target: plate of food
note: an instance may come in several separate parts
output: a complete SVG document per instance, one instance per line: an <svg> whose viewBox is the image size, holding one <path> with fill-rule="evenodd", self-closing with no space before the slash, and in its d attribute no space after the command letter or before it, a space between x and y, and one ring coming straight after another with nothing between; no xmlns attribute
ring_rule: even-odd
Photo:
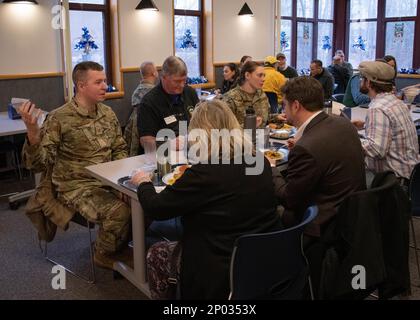
<svg viewBox="0 0 420 320"><path fill-rule="evenodd" d="M272 130L272 132L270 134L270 138L282 140L286 140L290 138L294 135L295 131L293 127L290 129Z"/></svg>
<svg viewBox="0 0 420 320"><path fill-rule="evenodd" d="M165 185L173 185L178 179L182 177L186 170L190 168L192 166L190 165L180 165L175 168L174 171L163 176L162 180Z"/></svg>
<svg viewBox="0 0 420 320"><path fill-rule="evenodd" d="M285 123L271 123L268 125L271 130L278 130L283 128L284 124Z"/></svg>
<svg viewBox="0 0 420 320"><path fill-rule="evenodd" d="M261 151L265 154L264 155L269 161L272 167L273 167L277 166L286 161L287 161L287 155L288 157L287 150L279 149L267 149Z"/></svg>
<svg viewBox="0 0 420 320"><path fill-rule="evenodd" d="M273 150L268 150L264 152L264 156L268 158L270 160L277 161L281 161L283 160L285 156L281 151Z"/></svg>

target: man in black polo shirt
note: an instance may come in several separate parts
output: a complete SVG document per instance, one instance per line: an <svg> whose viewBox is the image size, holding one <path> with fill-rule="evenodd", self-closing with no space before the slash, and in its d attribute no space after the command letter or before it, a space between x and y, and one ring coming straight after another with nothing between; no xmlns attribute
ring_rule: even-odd
<svg viewBox="0 0 420 320"><path fill-rule="evenodd" d="M138 113L138 128L141 146L146 150L155 146L157 133L162 129L170 129L174 131L177 137L179 135L179 125L180 121L186 121L189 123L191 116L191 112L199 101L196 93L194 89L186 85L187 75L187 67L183 60L175 56L171 56L166 59L162 67L162 75L159 84L144 96L139 106Z"/></svg>

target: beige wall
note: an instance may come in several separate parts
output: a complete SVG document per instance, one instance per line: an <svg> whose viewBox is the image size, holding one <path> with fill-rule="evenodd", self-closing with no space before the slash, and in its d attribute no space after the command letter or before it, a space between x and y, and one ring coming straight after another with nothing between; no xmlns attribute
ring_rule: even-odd
<svg viewBox="0 0 420 320"><path fill-rule="evenodd" d="M274 9L275 0L246 0L254 14L254 17L241 17L237 15L245 1L243 0L213 0L214 20L214 62L222 62L239 61L243 55L248 55L252 56L254 60L263 60L265 56L274 54L274 37L275 33L274 20Z"/></svg>
<svg viewBox="0 0 420 320"><path fill-rule="evenodd" d="M60 38L60 31L52 28L51 23L53 16L51 9L57 2L57 0L38 0L39 5L15 4L0 4L0 74L17 74L55 72L62 71L62 64Z"/></svg>
<svg viewBox="0 0 420 320"><path fill-rule="evenodd" d="M51 9L59 0L39 0L39 5L30 5L0 4L0 74L40 73L62 71L60 36L60 31L52 29L51 24L52 15ZM238 61L242 55L247 54L260 61L267 55L274 53L274 0L246 0L255 14L252 18L241 17L237 15L244 2L243 0L213 0L214 34L214 62ZM138 67L141 62L147 60L152 60L158 65L162 64L165 58L173 53L173 33L172 0L154 0L159 10L158 12L142 12L135 9L140 0L119 0L121 68ZM19 7L25 10L17 10Z"/></svg>
<svg viewBox="0 0 420 320"><path fill-rule="evenodd" d="M150 11L143 12L135 9L140 0L120 0L119 4L121 55L121 64L122 68L138 67L142 61L150 60L161 66L166 57L173 54L173 18L172 16L173 8L171 0L153 0L160 11L156 12Z"/></svg>

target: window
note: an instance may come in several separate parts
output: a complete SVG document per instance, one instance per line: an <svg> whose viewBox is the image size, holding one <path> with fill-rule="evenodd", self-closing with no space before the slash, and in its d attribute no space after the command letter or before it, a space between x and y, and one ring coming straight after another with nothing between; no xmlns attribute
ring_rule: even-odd
<svg viewBox="0 0 420 320"><path fill-rule="evenodd" d="M378 0L350 0L350 15L349 38L348 49L349 47L349 61L355 68L361 61L368 60L374 60L376 56L376 46L378 6Z"/></svg>
<svg viewBox="0 0 420 320"><path fill-rule="evenodd" d="M203 66L202 25L203 18L202 9L203 7L202 0L174 0L174 32L175 54L184 60L188 68L188 76L191 78L196 78L203 75Z"/></svg>
<svg viewBox="0 0 420 320"><path fill-rule="evenodd" d="M290 64L295 66L300 73L309 71L310 62L314 59L320 59L326 67L331 64L333 48L333 38L334 0L302 0L298 1L288 0L281 0L280 49L286 56Z"/></svg>
<svg viewBox="0 0 420 320"><path fill-rule="evenodd" d="M420 18L418 14L420 4L420 0L406 0L402 1L386 0L350 0L349 12L348 50L349 61L356 67L362 60L373 60L377 58L381 58L385 55L392 55L396 58L399 69L409 69L420 65L419 49L414 44L420 41L420 33L416 30L420 22Z"/></svg>
<svg viewBox="0 0 420 320"><path fill-rule="evenodd" d="M112 70L110 52L111 47L110 44L109 0L79 0L75 1L69 1L70 31L72 54L72 63L73 67L80 62L89 60L97 62L104 66L108 79L108 83L112 83Z"/></svg>
<svg viewBox="0 0 420 320"><path fill-rule="evenodd" d="M419 1L415 0L393 1L386 0L385 20L386 29L385 38L385 54L394 56L398 64L398 68L409 69L413 67L415 35L416 21L415 21L418 11Z"/></svg>

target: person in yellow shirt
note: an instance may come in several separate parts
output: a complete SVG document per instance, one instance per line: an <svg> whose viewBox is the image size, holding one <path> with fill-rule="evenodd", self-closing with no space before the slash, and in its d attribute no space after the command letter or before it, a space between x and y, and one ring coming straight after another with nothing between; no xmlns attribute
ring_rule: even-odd
<svg viewBox="0 0 420 320"><path fill-rule="evenodd" d="M278 61L274 56L269 56L265 58L264 64L265 74L266 75L263 90L266 94L269 100L271 108L271 113L278 113L278 108L282 106L283 98L281 91L282 87L286 84L287 80L281 73L277 71Z"/></svg>

